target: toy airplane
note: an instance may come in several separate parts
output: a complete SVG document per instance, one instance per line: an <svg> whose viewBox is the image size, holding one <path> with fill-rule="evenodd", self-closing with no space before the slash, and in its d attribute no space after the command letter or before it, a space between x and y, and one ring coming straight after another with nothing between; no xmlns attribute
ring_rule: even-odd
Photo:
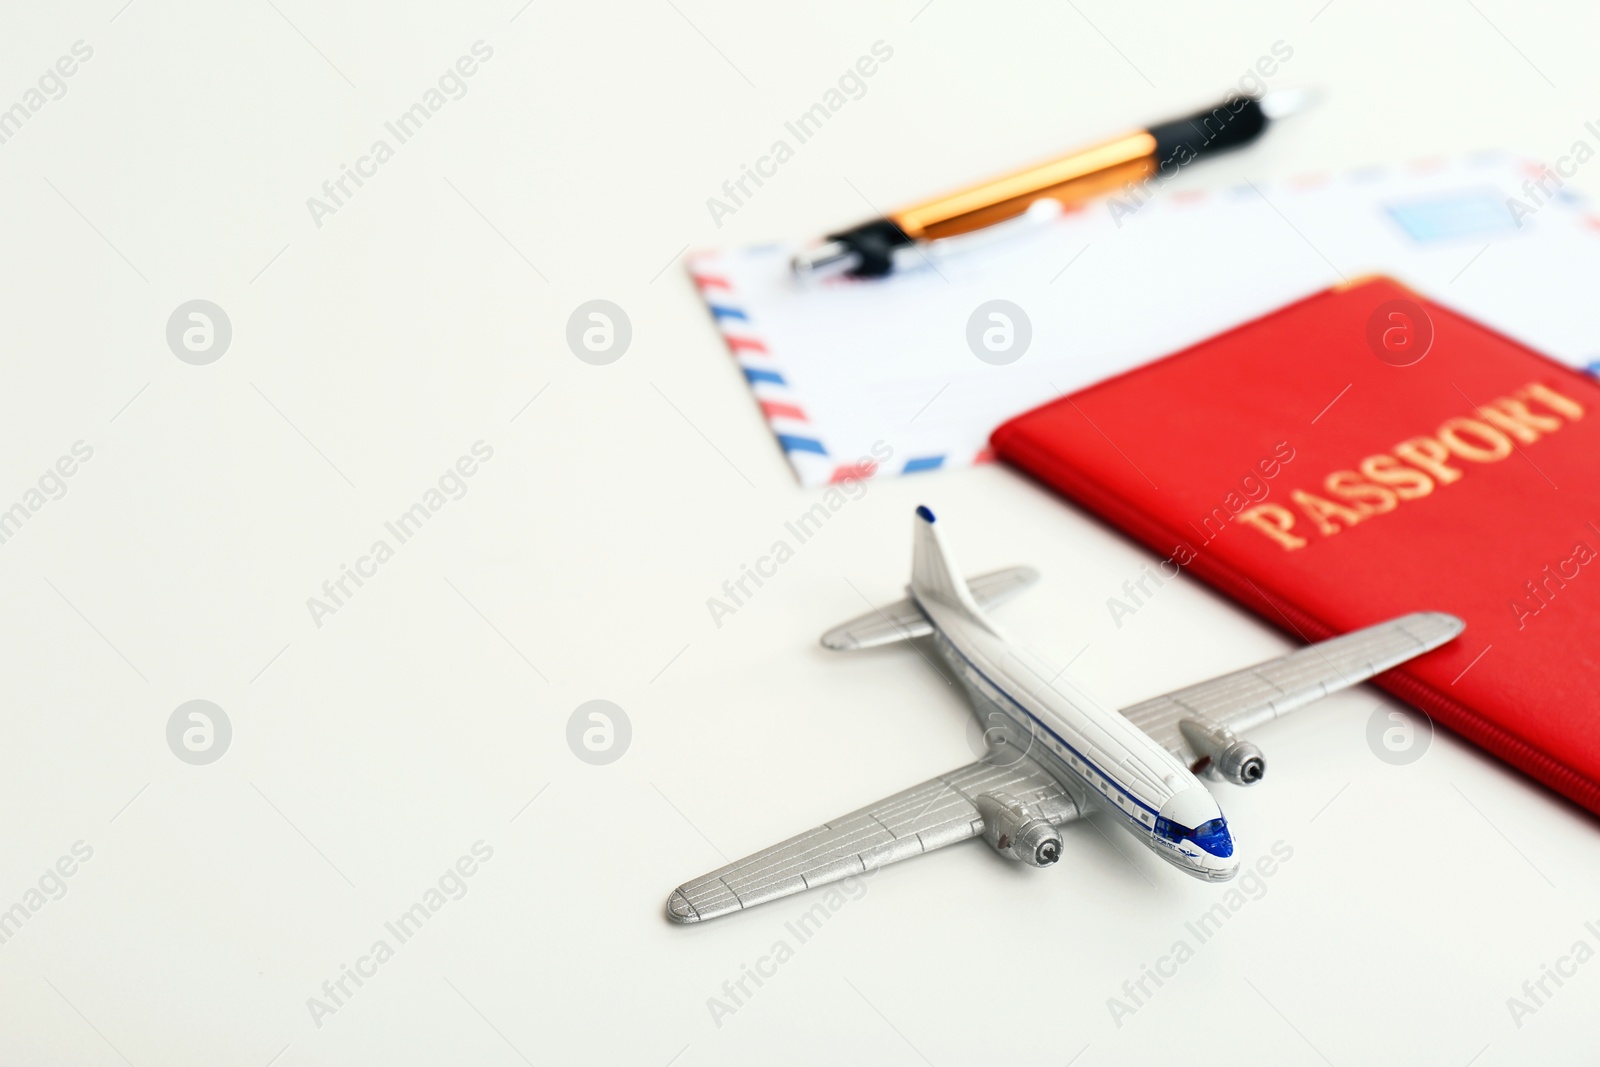
<svg viewBox="0 0 1600 1067"><path fill-rule="evenodd" d="M1012 568L965 580L957 573L931 510L917 508L910 597L844 624L821 638L830 650L857 650L931 635L937 651L968 692L991 747L983 758L682 885L667 898L667 914L679 924L703 921L829 883L970 838L981 837L1003 856L1038 868L1053 865L1062 855L1060 827L1097 809L1168 863L1197 878L1217 883L1234 877L1239 867L1228 823L1198 774L1246 786L1261 780L1266 765L1259 749L1238 735L1444 644L1462 632L1464 621L1446 613L1424 612L1399 617L1118 711L1087 693L1058 668L1010 641L985 612L1037 581L1032 568Z"/></svg>

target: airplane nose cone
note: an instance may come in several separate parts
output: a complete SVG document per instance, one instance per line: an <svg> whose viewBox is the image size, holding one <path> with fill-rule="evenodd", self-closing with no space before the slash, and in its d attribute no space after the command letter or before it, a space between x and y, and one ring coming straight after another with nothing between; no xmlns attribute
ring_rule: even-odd
<svg viewBox="0 0 1600 1067"><path fill-rule="evenodd" d="M1176 867L1195 878L1209 882L1222 882L1232 880L1239 872L1239 862L1229 859L1222 859L1202 853L1198 856L1186 854L1164 856Z"/></svg>
<svg viewBox="0 0 1600 1067"><path fill-rule="evenodd" d="M666 909L668 917L674 922L682 924L694 923L700 921L700 917L694 910L681 890L674 890L667 900Z"/></svg>

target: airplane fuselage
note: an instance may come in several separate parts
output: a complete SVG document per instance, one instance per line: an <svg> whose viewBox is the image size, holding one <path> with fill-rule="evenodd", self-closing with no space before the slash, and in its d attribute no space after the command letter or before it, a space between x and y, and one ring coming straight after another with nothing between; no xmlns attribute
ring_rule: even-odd
<svg viewBox="0 0 1600 1067"><path fill-rule="evenodd" d="M1009 641L988 620L975 621L935 600L916 601L933 625L936 649L968 691L987 740L1005 740L985 758L1003 761L1028 756L1045 768L1080 805L1108 812L1116 823L1167 862L1208 882L1230 879L1238 870L1231 834L1215 798L1185 765L1113 708L1090 695L1061 669Z"/></svg>

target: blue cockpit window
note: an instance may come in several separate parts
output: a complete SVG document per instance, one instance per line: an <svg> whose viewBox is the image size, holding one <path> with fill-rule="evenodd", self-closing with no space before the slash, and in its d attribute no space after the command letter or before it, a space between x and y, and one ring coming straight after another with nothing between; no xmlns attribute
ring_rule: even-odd
<svg viewBox="0 0 1600 1067"><path fill-rule="evenodd" d="M1234 845L1229 831L1223 819L1219 818L1206 822L1196 829L1195 840L1197 845L1209 854L1219 857L1230 857L1233 853Z"/></svg>
<svg viewBox="0 0 1600 1067"><path fill-rule="evenodd" d="M1221 818L1212 819L1194 828L1185 827L1171 820L1157 816L1155 832L1168 840L1175 841L1190 839L1206 852L1219 857L1230 857L1233 852L1233 842L1225 821Z"/></svg>

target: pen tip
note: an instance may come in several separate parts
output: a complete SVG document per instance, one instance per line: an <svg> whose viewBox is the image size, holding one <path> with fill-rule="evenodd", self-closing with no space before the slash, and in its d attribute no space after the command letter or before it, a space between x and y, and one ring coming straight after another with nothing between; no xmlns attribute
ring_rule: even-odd
<svg viewBox="0 0 1600 1067"><path fill-rule="evenodd" d="M1319 90L1302 87L1273 90L1261 97L1260 104L1262 111L1269 120L1277 120L1307 109L1320 101L1322 95Z"/></svg>

